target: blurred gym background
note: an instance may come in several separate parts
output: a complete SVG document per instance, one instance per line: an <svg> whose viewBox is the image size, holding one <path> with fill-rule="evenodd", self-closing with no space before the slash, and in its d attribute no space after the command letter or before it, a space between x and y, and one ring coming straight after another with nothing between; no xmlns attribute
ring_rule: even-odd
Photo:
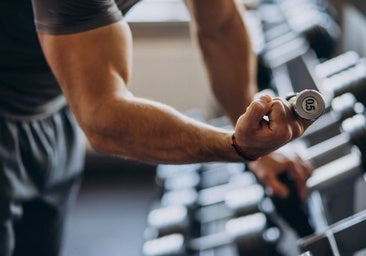
<svg viewBox="0 0 366 256"><path fill-rule="evenodd" d="M68 220L64 256L139 256L143 246L147 223L147 216L153 202L160 192L156 184L156 167L122 160L116 157L105 156L94 152L87 146L85 173L79 196ZM131 27L134 39L134 67L130 89L137 95L161 101L171 105L183 112L197 110L209 119L219 116L220 112L215 104L209 91L197 50L190 38L188 26L188 15L181 0L143 0L132 9L126 17ZM361 57L366 57L366 2L362 0L334 0L322 1L326 3L340 29L340 35L337 39L337 45L331 57L349 51L354 51ZM271 4L277 1L243 1L250 5L265 4Z"/></svg>

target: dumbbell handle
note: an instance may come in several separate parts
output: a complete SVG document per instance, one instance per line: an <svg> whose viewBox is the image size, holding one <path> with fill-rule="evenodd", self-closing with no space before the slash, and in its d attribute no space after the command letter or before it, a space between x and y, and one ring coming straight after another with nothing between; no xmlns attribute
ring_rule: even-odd
<svg viewBox="0 0 366 256"><path fill-rule="evenodd" d="M316 90L307 89L300 92L290 96L286 98L288 100L297 116L306 120L314 121L321 116L325 109L325 101L322 95Z"/></svg>

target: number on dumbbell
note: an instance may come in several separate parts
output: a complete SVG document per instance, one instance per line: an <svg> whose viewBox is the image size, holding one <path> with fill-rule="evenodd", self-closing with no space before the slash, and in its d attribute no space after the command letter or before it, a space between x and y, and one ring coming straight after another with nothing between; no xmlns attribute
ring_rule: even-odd
<svg viewBox="0 0 366 256"><path fill-rule="evenodd" d="M305 109L310 112L310 111L314 111L316 106L316 103L314 99L312 98L307 98L305 101Z"/></svg>

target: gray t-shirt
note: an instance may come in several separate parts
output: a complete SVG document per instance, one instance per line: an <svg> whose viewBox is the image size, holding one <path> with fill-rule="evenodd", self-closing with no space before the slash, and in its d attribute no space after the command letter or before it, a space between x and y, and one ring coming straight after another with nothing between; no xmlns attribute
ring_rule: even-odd
<svg viewBox="0 0 366 256"><path fill-rule="evenodd" d="M0 19L0 116L14 119L25 120L38 119L56 112L66 104L59 87L45 59L38 41L36 30L43 33L54 34L65 34L84 31L113 23L122 19L124 14L140 0L31 0L0 0L0 7L1 12Z"/></svg>

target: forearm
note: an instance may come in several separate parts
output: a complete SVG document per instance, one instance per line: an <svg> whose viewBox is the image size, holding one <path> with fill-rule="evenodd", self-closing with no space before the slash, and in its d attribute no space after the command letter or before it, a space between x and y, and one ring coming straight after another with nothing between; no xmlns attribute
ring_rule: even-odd
<svg viewBox="0 0 366 256"><path fill-rule="evenodd" d="M90 125L84 124L84 129L93 146L96 150L118 155L126 158L133 159L150 163L183 163L217 161L243 161L236 154L231 147L231 132L226 131L201 123L181 114L172 108L160 103L130 96L130 97L120 97L110 98L104 102L98 110L93 115L93 121Z"/></svg>
<svg viewBox="0 0 366 256"><path fill-rule="evenodd" d="M247 29L243 21L241 9L237 8L229 8L222 21L214 28L205 26L205 22L209 22L204 19L197 18L192 27L192 34L196 36L197 41L202 53L203 60L206 68L210 85L215 96L224 110L229 116L234 124L252 100L257 88L255 79L256 69L256 58L253 52Z"/></svg>

